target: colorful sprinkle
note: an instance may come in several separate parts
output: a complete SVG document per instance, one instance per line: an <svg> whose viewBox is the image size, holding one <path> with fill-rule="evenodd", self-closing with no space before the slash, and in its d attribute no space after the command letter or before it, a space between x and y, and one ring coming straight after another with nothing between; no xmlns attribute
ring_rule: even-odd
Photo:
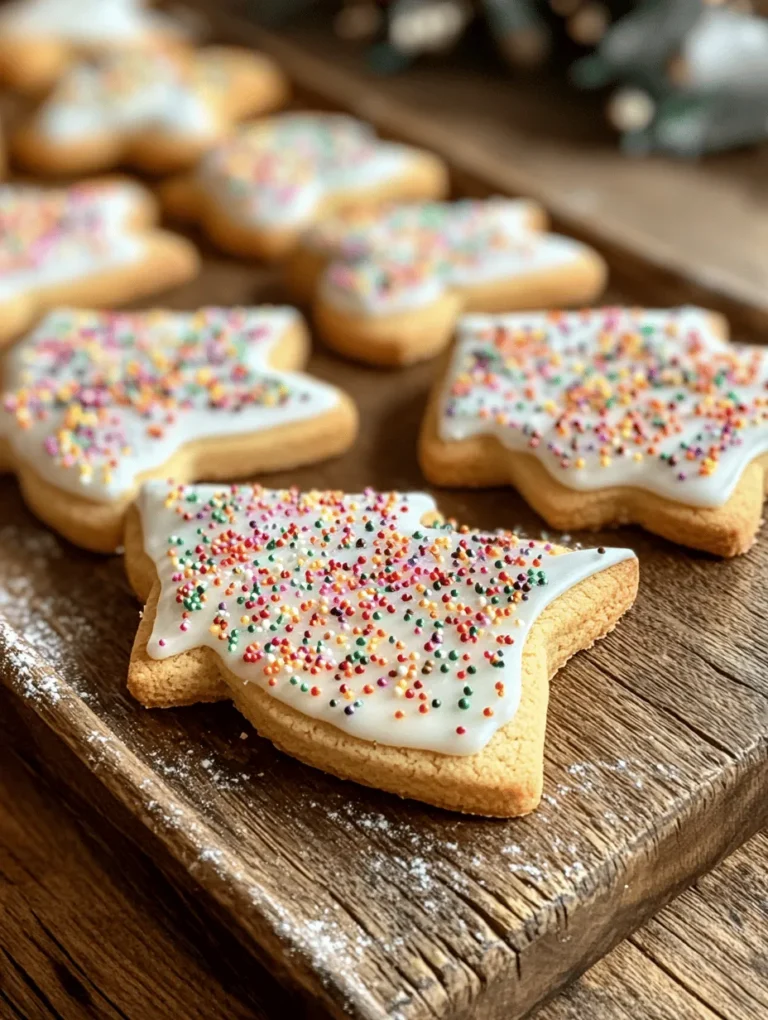
<svg viewBox="0 0 768 1020"><path fill-rule="evenodd" d="M258 684L295 709L367 739L458 753L477 751L515 713L520 695L520 666L526 633L548 602L588 575L630 555L622 550L599 556L594 550L565 553L549 544L520 539L510 533L487 534L424 521L435 513L431 499L417 494L271 491L253 485L218 489L213 486L184 487L154 483L144 488L140 502L147 550L156 563L163 587L149 653L159 659L205 643L214 648L238 677ZM467 735L457 750L455 734Z"/></svg>
<svg viewBox="0 0 768 1020"><path fill-rule="evenodd" d="M509 449L533 454L561 484L576 489L587 490L630 484L691 505L720 505L728 498L747 463L768 449L768 362L764 348L729 344L716 335L711 314L698 309L683 309L661 312L609 308L590 311L539 313L504 316L467 316L461 325L459 340L447 380L439 429L442 440L454 441L478 434L493 434Z"/></svg>
<svg viewBox="0 0 768 1020"><path fill-rule="evenodd" d="M325 196L386 181L402 175L408 149L378 140L371 126L351 117L335 114L284 114L242 127L233 136L210 153L201 166L201 182L251 222L303 221L308 219Z"/></svg>
<svg viewBox="0 0 768 1020"><path fill-rule="evenodd" d="M121 313L62 310L51 314L10 354L0 425L19 456L60 487L110 498L134 487L138 475L163 465L184 443L201 439L219 440L223 454L228 436L258 431L322 414L339 401L338 390L305 376L270 369L268 359L275 346L299 320L293 309L204 308L195 313L149 312Z"/></svg>

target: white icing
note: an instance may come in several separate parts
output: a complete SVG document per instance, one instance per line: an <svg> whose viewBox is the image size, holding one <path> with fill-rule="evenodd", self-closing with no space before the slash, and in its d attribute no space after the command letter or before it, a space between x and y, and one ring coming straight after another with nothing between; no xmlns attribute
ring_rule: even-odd
<svg viewBox="0 0 768 1020"><path fill-rule="evenodd" d="M560 484L584 492L615 486L637 487L690 506L721 506L730 498L747 463L768 451L768 362L764 348L730 345L718 337L708 312L694 308L658 311L601 308L590 313L528 313L500 316L467 315L459 322L458 337L443 392L438 430L443 441L458 441L474 435L493 435L510 450L533 454ZM664 410L675 407L675 424L668 435L655 438L657 413L653 400ZM511 331L510 344L501 351L494 338L499 327ZM616 350L623 337L645 338L647 348L630 341L626 351ZM618 394L611 407L603 408L605 393ZM712 446L718 447L714 465L708 463ZM745 421L742 428L732 428L733 419ZM486 370L493 372L493 382L487 383ZM620 386L628 390L622 401Z"/></svg>
<svg viewBox="0 0 768 1020"><path fill-rule="evenodd" d="M323 200L343 194L353 200L355 194L402 177L406 178L417 151L406 146L379 141L370 125L344 115L302 113L281 115L241 127L231 139L214 149L202 162L198 171L201 184L220 204L230 218L258 227L296 227L309 223Z"/></svg>
<svg viewBox="0 0 768 1020"><path fill-rule="evenodd" d="M0 12L0 33L21 38L58 38L74 44L92 45L97 44L132 44L145 41L158 34L183 36L182 30L171 20L156 12L146 10L142 0L15 0L3 6Z"/></svg>
<svg viewBox="0 0 768 1020"><path fill-rule="evenodd" d="M527 637L542 611L570 588L595 573L633 556L628 549L588 550L552 555L545 545L498 534L476 541L477 534L422 526L421 518L435 508L431 498L421 494L396 495L387 511L387 495L334 496L326 510L309 496L241 487L189 486L180 491L166 483L145 485L139 498L146 550L156 564L162 588L147 653L159 661L201 646L214 649L231 672L307 716L332 724L349 735L383 744L463 755L477 753L516 713L520 702L522 653ZM525 576L537 553L548 583L531 585L524 601L521 590L501 597L505 607L514 602L508 616L495 619L487 598L475 591L475 583L494 584L497 559L506 565L512 579ZM207 585L202 608L187 609L180 586L190 595L205 578L184 566L201 559L195 548L208 550L221 585ZM397 577L366 571L383 544L378 535L387 535L398 552L393 559ZM449 593L455 589L455 600L472 609L461 617L484 629L478 639L463 641L452 622L457 611ZM340 686L346 656L355 654L367 657L347 681L348 697ZM265 544L292 524L296 529L281 547ZM221 508L227 502L232 509L213 524L205 505ZM286 571L275 600L269 572ZM318 544L319 527L336 529L325 548ZM464 544L474 555L458 564L451 555ZM249 536L256 536L246 555L231 555ZM438 593L428 576L436 568L444 582ZM383 636L358 637L366 626L383 629ZM258 643L256 661L243 658L252 642ZM408 578L425 581L425 594L420 596ZM334 606L351 606L353 613L333 614ZM381 597L397 609L391 614L377 601ZM263 648L274 639L287 639L288 644ZM483 653L500 654L498 668ZM276 685L269 684L265 668L273 670ZM263 597L262 605L255 602L254 583ZM414 664L411 675L397 655ZM461 679L457 673L472 666L473 673ZM342 534L342 523L352 518L348 534ZM467 686L469 706L459 707ZM225 639L219 638L221 620L226 621ZM412 619L405 620L404 609L412 608ZM187 521L174 508L189 512ZM479 563L490 569L468 570ZM378 605L381 618L371 617ZM407 603L402 596L417 592Z"/></svg>
<svg viewBox="0 0 768 1020"><path fill-rule="evenodd" d="M208 62L204 51L194 57L189 66L177 56L160 52L128 52L107 55L98 63L83 63L73 67L50 97L42 104L35 121L35 127L43 136L57 142L74 142L144 129L160 130L167 135L204 142L215 139L224 125L214 103L227 83L223 68L207 67Z"/></svg>
<svg viewBox="0 0 768 1020"><path fill-rule="evenodd" d="M516 281L576 265L593 253L588 247L569 238L531 230L530 203L493 198L488 200L464 200L453 203L424 203L395 207L387 212L351 220L346 230L343 216L308 233L308 246L331 256L319 286L324 301L352 314L386 315L429 305L450 289L465 289L505 280Z"/></svg>
<svg viewBox="0 0 768 1020"><path fill-rule="evenodd" d="M248 434L320 416L339 403L339 390L301 373L277 371L269 366L270 357L288 329L297 323L299 314L290 308L209 309L194 313L107 313L60 310L52 313L8 354L4 380L7 392L0 416L0 433L7 437L18 459L32 465L40 475L63 490L104 502L130 494L142 474L161 467L186 443L202 439Z"/></svg>
<svg viewBox="0 0 768 1020"><path fill-rule="evenodd" d="M408 287L400 290L395 300L392 295L378 294L371 289L354 289L336 284L326 273L320 281L319 294L324 302L349 315L383 316L425 308L437 302L446 292L446 288L436 272L435 274L411 283ZM377 274L376 262L369 260L367 265L357 264L356 269L365 271L372 276Z"/></svg>
<svg viewBox="0 0 768 1020"><path fill-rule="evenodd" d="M511 244L508 249L502 249L496 258L490 258L471 265L457 265L450 275L451 285L461 287L470 287L474 285L535 274L567 267L584 260L590 251L588 247L568 237L551 234L538 234L515 245Z"/></svg>
<svg viewBox="0 0 768 1020"><path fill-rule="evenodd" d="M77 185L67 191L49 190L12 184L0 186L0 301L7 301L27 293L70 282L116 267L141 261L146 251L145 242L131 229L129 221L144 200L145 194L141 188L130 184L115 183L107 185ZM49 217L45 211L60 200L67 206L61 215L54 213ZM23 238L22 258L18 257L18 236Z"/></svg>
<svg viewBox="0 0 768 1020"><path fill-rule="evenodd" d="M302 246L322 254L355 257L383 247L394 237L409 237L423 231L425 216L433 215L439 228L460 240L466 219L475 216L484 224L490 223L511 239L516 239L533 231L538 207L528 199L507 199L497 195L486 199L463 199L453 202L419 202L399 203L379 208L355 208L336 216L325 217L317 224L307 229L302 236Z"/></svg>

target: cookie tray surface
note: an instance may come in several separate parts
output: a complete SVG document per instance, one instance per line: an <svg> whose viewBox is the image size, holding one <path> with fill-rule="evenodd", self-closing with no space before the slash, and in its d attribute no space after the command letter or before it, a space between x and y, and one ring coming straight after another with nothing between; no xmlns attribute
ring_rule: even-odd
<svg viewBox="0 0 768 1020"><path fill-rule="evenodd" d="M145 712L125 692L125 675L139 612L118 557L102 558L77 550L48 531L25 510L13 479L5 478L0 516L1 678L29 709L40 716L160 840L282 978L298 983L332 1015L364 1018L517 1017L602 954L687 883L768 821L768 637L765 630L767 551L761 540L748 556L726 563L685 551L632 529L590 537L588 541L631 545L642 558L641 594L635 608L606 640L570 661L552 683L543 805L528 819L498 822L457 817L332 779L275 752L227 705ZM434 363L394 374L361 368L317 351L310 368L355 393L363 414L361 437L351 454L322 466L268 479L276 485L422 488L414 442ZM170 296L172 305L257 300L279 296L270 279L233 262L209 255L202 281ZM512 491L435 493L447 512L477 527L516 527L538 537L541 525Z"/></svg>

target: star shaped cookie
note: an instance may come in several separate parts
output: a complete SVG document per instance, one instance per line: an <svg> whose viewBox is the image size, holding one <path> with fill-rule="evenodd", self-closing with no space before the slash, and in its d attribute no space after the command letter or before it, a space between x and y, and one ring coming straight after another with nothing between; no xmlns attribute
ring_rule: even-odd
<svg viewBox="0 0 768 1020"><path fill-rule="evenodd" d="M41 92L52 86L69 65L78 58L121 49L136 48L144 51L157 47L177 46L185 41L188 34L181 26L166 16L148 9L144 0L12 0L0 9L0 80L24 92Z"/></svg>
<svg viewBox="0 0 768 1020"><path fill-rule="evenodd" d="M150 193L136 183L116 178L79 183L67 188L47 189L9 183L0 187L0 343L6 342L31 326L38 316L55 304L82 303L98 306L125 303L190 280L198 271L199 261L195 248L183 238L155 228L158 210Z"/></svg>
<svg viewBox="0 0 768 1020"><path fill-rule="evenodd" d="M320 333L331 347L355 359L381 365L399 365L429 358L447 346L460 311L509 311L526 308L580 306L591 302L603 291L607 270L602 258L592 249L572 239L544 232L545 214L535 203L498 198L403 205L384 210L366 209L324 220L304 234L286 269L286 279L296 298L313 301L314 314Z"/></svg>
<svg viewBox="0 0 768 1020"><path fill-rule="evenodd" d="M552 527L569 530L635 523L676 542L723 556L734 556L750 548L761 522L768 460L768 358L764 347L728 344L722 319L697 307L657 311L605 307L589 311L465 317L459 324L456 346L433 395L422 430L419 455L425 475L436 484L456 486L493 486L512 484Z"/></svg>
<svg viewBox="0 0 768 1020"><path fill-rule="evenodd" d="M200 224L216 244L235 255L271 260L281 259L293 249L302 231L323 217L345 208L378 205L386 201L440 198L448 188L447 170L441 159L423 150L380 140L371 126L346 115L322 113L288 113L243 125L205 157L193 174L176 178L161 188L161 195L170 214Z"/></svg>
<svg viewBox="0 0 768 1020"><path fill-rule="evenodd" d="M125 50L103 56L96 62L81 62L72 67L36 112L15 134L12 148L17 159L37 173L85 174L128 162L148 172L172 172L194 165L204 153L228 134L239 120L278 107L287 97L289 85L273 61L249 51L222 47L210 47L195 51Z"/></svg>
<svg viewBox="0 0 768 1020"><path fill-rule="evenodd" d="M42 519L76 544L98 551L111 552L122 543L124 514L145 479L170 476L182 480L234 478L307 464L345 451L354 439L357 425L356 406L341 390L299 372L308 355L308 338L302 318L291 308L204 308L196 312L151 311L127 313L58 309L7 354L3 372L5 390L0 415L0 465L16 472L27 504Z"/></svg>
<svg viewBox="0 0 768 1020"><path fill-rule="evenodd" d="M541 795L548 679L574 653L604 636L633 602L637 588L638 562L629 550L565 550L505 533L487 534L440 524L433 501L423 494L272 491L256 486L184 486L151 482L142 491L125 545L129 574L147 603L131 657L128 687L147 707L187 704L202 698L229 697L261 733L285 752L333 774L442 807L475 814L509 816L533 811Z"/></svg>

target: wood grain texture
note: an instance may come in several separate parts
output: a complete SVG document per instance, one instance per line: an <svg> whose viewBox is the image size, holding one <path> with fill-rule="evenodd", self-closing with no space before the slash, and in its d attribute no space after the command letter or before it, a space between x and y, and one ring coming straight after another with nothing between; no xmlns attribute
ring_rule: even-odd
<svg viewBox="0 0 768 1020"><path fill-rule="evenodd" d="M768 1014L768 833L763 832L688 889L647 925L621 945L548 1006L537 1013L537 1020L658 1020L751 1020Z"/></svg>
<svg viewBox="0 0 768 1020"><path fill-rule="evenodd" d="M48 745L42 770L34 738L7 692L0 692L0 1016L43 1020L57 1014L72 1020L90 1016L140 1016L145 1020L165 1020L173 1016L261 1020L308 1015L296 999L277 989L272 978L201 907L200 901L178 891L97 809L83 784L93 781L82 763L76 772L66 771L63 747L56 756ZM768 909L764 894L768 884L768 835L762 833L683 894L637 934L628 939L536 1015L539 1020L750 1020L764 1009L766 968L765 931ZM658 927L677 934L660 942L652 938Z"/></svg>
<svg viewBox="0 0 768 1020"><path fill-rule="evenodd" d="M113 830L88 828L87 823L67 812L24 751L15 754L5 745L0 751L0 1017L87 1017L198 1018L208 1020L267 1020L279 1010L298 1006L262 971L258 983L248 981L249 963L230 937L223 945L211 939L210 924L164 879L153 864Z"/></svg>
<svg viewBox="0 0 768 1020"><path fill-rule="evenodd" d="M25 512L13 480L0 482L0 658L2 678L12 691L73 749L212 898L278 978L300 986L331 1015L365 1018L517 1017L570 980L688 883L767 821L765 731L768 718L768 636L763 625L768 548L760 542L749 556L728 564L689 554L633 530L590 537L590 541L627 542L640 553L644 573L638 606L607 641L575 659L556 677L550 711L544 803L533 817L509 823L465 820L334 780L277 754L227 705L163 712L144 712L125 693L126 668L138 614L119 561L78 551L47 531ZM346 458L269 480L282 485L420 487L414 443L434 364L386 374L346 363L317 350L310 369L353 392L364 416L359 443ZM168 296L172 307L192 307L201 301L240 302L279 297L271 276L208 252L203 280ZM436 494L447 511L478 527L515 526L538 535L541 525L512 492Z"/></svg>
<svg viewBox="0 0 768 1020"><path fill-rule="evenodd" d="M616 139L608 131L598 98L579 94L549 77L514 75L491 52L455 56L449 61L424 61L394 76L377 76L365 70L364 46L340 42L333 34L327 12L292 18L279 35L245 21L245 0L232 0L223 7L208 0L192 0L192 5L210 14L219 31L252 42L276 58L306 93L325 103L345 108L377 124L382 131L435 150L449 162L463 186L534 197L545 205L558 227L594 244L610 257L615 277L629 278L640 296L679 301L682 293L700 302L703 295L746 327L764 329L768 321L768 192L764 186L768 165L768 147L710 157L699 164L660 158L630 159L619 153Z"/></svg>

